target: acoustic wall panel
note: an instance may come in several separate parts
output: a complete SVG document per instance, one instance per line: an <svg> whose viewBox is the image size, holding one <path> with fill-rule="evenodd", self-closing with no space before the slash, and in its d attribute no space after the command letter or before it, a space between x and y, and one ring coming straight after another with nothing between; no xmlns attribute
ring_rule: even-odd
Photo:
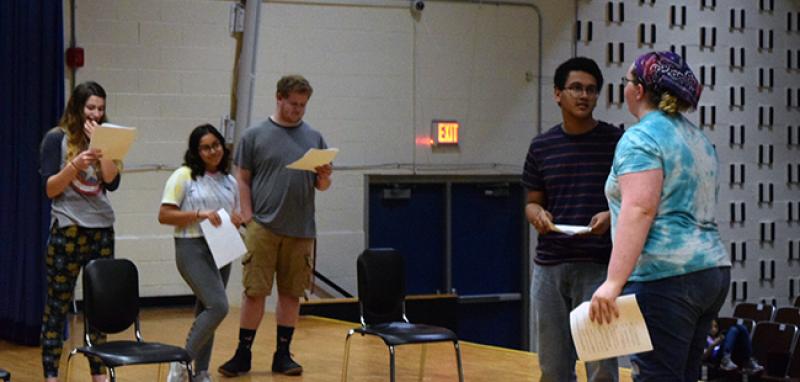
<svg viewBox="0 0 800 382"><path fill-rule="evenodd" d="M684 56L705 87L698 109L686 116L702 129L715 146L720 162L718 224L733 264L729 305L722 310L728 314L735 303L740 301L763 302L789 306L800 291L800 144L800 3L792 0L725 1L715 0L680 1L674 0L633 0L601 1L583 0L579 2L577 25L592 25L592 39L577 40L577 54L594 58L600 64L607 82L599 98L596 114L601 119L625 126L635 123L624 104L623 85L619 79L638 55L653 50L672 50Z"/></svg>

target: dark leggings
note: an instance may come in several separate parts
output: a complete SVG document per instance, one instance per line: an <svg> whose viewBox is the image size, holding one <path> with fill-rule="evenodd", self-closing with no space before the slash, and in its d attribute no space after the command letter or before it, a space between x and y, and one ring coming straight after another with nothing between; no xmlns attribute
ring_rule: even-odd
<svg viewBox="0 0 800 382"><path fill-rule="evenodd" d="M58 377L58 368L63 346L63 334L67 315L74 292L76 280L82 267L90 260L98 258L112 258L114 250L114 228L87 228L75 226L59 228L54 224L50 232L45 260L47 287L47 295L42 322L41 340L42 344L42 361L45 378ZM92 375L105 374L105 369L97 359L89 359L90 367ZM93 344L105 342L105 335L98 332L89 332Z"/></svg>

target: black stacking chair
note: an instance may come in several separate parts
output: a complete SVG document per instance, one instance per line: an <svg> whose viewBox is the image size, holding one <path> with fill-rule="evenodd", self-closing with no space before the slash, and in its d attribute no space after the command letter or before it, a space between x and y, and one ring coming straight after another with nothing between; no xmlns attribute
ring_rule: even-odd
<svg viewBox="0 0 800 382"><path fill-rule="evenodd" d="M131 365L179 362L186 365L191 379L191 358L186 350L180 347L152 342L143 342L140 331L138 273L134 263L126 259L98 259L89 262L83 269L84 319L85 346L76 348L70 352L67 364L67 380L69 380L71 360L74 355L81 353L88 357L98 357L108 369L111 382L116 382L116 367ZM129 328L134 325L135 341L120 340L97 344L92 343L89 334L90 328L109 334L119 333ZM159 365L159 380L161 377L161 365Z"/></svg>
<svg viewBox="0 0 800 382"><path fill-rule="evenodd" d="M796 334L798 329L795 325L770 322L758 322L752 335L752 344L753 356L765 369L762 376L768 376L782 378L786 376L787 370L789 363Z"/></svg>
<svg viewBox="0 0 800 382"><path fill-rule="evenodd" d="M792 304L796 307L800 307L800 296L797 296L794 301L794 304Z"/></svg>
<svg viewBox="0 0 800 382"><path fill-rule="evenodd" d="M771 321L775 311L775 307L773 305L749 303L740 303L735 306L733 316L739 318L748 318L753 320L757 323L761 321Z"/></svg>
<svg viewBox="0 0 800 382"><path fill-rule="evenodd" d="M395 348L400 345L413 344L423 344L437 342L452 342L455 350L459 381L463 382L463 372L459 342L455 333L447 328L429 325L409 323L405 315L405 268L404 259L395 249L367 249L357 259L358 294L361 320L361 327L351 329L346 336L342 381L347 381L347 376L351 337L355 333L378 336L388 346L390 355L390 381L395 382ZM423 347L423 362L425 352Z"/></svg>
<svg viewBox="0 0 800 382"><path fill-rule="evenodd" d="M0 368L0 380L4 382L6 382L10 381L11 377L11 374L7 371L4 369Z"/></svg>

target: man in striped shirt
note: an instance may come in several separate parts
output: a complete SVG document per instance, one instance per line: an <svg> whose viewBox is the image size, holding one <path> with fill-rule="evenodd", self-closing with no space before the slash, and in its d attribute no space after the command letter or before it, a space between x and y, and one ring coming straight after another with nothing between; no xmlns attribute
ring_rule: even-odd
<svg viewBox="0 0 800 382"><path fill-rule="evenodd" d="M536 318L537 348L542 381L575 381L576 353L570 333L569 312L584 301L590 300L593 292L605 280L611 245L609 232L610 216L603 188L611 166L616 144L623 132L620 128L594 119L593 113L603 81L602 73L594 61L583 56L567 60L556 69L554 81L554 98L562 112L562 122L534 138L531 143L525 162L522 183L527 190L526 217L539 234L533 274L532 296ZM589 381L618 381L617 360L613 358L586 364ZM560 232L555 224L585 226L591 228L589 233L573 235Z"/></svg>

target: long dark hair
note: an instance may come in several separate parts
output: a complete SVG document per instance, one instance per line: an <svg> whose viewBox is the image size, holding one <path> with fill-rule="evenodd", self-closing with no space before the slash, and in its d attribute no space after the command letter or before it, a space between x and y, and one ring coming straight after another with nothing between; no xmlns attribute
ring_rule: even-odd
<svg viewBox="0 0 800 382"><path fill-rule="evenodd" d="M106 92L102 86L93 81L87 81L76 86L73 90L67 104L64 112L59 122L59 126L63 129L67 137L68 147L68 159L72 157L88 147L88 139L84 133L84 125L85 121L84 110L86 103L91 96L96 96L105 100L106 98ZM105 111L104 111L102 119L97 122L101 124L107 121L107 115Z"/></svg>
<svg viewBox="0 0 800 382"><path fill-rule="evenodd" d="M205 174L205 164L200 156L199 149L200 141L202 137L209 133L215 136L219 141L223 151L223 155L217 170L225 174L229 174L230 160L230 151L225 142L225 140L221 133L211 124L205 124L195 127L189 136L189 146L185 153L183 165L191 168L191 177L194 179Z"/></svg>

